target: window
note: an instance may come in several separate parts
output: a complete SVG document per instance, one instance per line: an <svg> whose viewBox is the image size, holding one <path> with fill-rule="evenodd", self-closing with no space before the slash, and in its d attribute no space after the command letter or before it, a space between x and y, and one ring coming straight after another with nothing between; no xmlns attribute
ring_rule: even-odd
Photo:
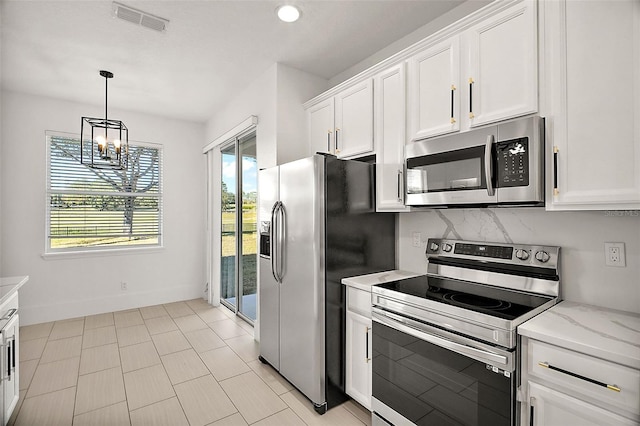
<svg viewBox="0 0 640 426"><path fill-rule="evenodd" d="M79 159L80 145L79 139L70 135L53 134L47 133L48 177L47 252L73 251L138 246L160 246L162 226L162 193L161 188L162 146L153 144L129 144L129 166L127 170L108 170L91 168L81 164Z"/></svg>

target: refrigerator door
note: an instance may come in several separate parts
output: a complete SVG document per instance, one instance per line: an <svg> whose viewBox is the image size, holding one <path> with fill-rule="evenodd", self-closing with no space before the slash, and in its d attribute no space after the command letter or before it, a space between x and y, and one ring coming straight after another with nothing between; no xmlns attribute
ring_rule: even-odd
<svg viewBox="0 0 640 426"><path fill-rule="evenodd" d="M285 164L280 166L280 200L283 206L284 238L281 291L280 296L280 372L315 404L320 405L325 403L325 359L324 264L325 260L324 245L324 167L325 161L323 156L315 156Z"/></svg>
<svg viewBox="0 0 640 426"><path fill-rule="evenodd" d="M268 257L266 254L259 256L259 299L260 347L260 355L276 369L280 368L280 352L279 348L280 326L279 312L280 308L280 286L274 277L272 269L272 256L274 256L274 250L270 248ZM259 207L259 223L269 222L268 228L265 224L264 229L268 229L269 235L269 244L273 246L275 242L273 233L272 214L273 207L277 204L279 195L279 169L275 167L259 171L259 192L260 196Z"/></svg>

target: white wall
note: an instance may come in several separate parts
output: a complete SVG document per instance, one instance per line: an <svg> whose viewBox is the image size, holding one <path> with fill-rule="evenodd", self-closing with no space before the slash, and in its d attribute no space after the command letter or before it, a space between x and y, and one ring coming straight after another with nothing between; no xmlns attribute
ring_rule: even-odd
<svg viewBox="0 0 640 426"><path fill-rule="evenodd" d="M301 104L327 89L327 81L318 77L284 65L275 63L242 92L228 102L225 108L215 113L207 123L206 134L207 144L233 128L251 115L258 115L257 138L258 168L269 167L309 155L306 132L306 115Z"/></svg>
<svg viewBox="0 0 640 426"><path fill-rule="evenodd" d="M281 164L311 155L308 137L307 116L302 104L327 89L327 80L290 67L278 64L277 83L277 164Z"/></svg>
<svg viewBox="0 0 640 426"><path fill-rule="evenodd" d="M2 196L2 271L5 276L30 275L30 280L20 292L21 323L29 324L188 299L203 296L205 282L204 249L204 201L205 170L201 152L205 125L124 111L110 110L110 116L123 120L130 130L130 140L164 144L163 185L164 248L158 251L127 255L110 255L63 259L43 259L41 255L45 249L46 130L79 133L80 116L102 116L104 107L74 103L5 91L2 95L2 156L1 160ZM120 281L128 282L128 291L120 291Z"/></svg>
<svg viewBox="0 0 640 426"><path fill-rule="evenodd" d="M480 241L554 245L561 246L561 288L563 299L615 309L640 313L640 211L621 212L547 212L542 208L496 208L488 209L433 210L399 214L399 268L422 273L426 272L425 249L426 239L442 237ZM604 242L625 242L627 268L605 267ZM419 248L412 247L412 231L422 232L423 245Z"/></svg>

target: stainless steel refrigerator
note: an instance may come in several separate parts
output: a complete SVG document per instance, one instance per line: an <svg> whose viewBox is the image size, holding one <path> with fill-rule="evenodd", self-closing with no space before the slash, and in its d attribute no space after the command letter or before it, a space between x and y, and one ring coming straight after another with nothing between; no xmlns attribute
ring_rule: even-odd
<svg viewBox="0 0 640 426"><path fill-rule="evenodd" d="M312 401L317 412L322 413L345 400L345 290L340 280L345 277L395 269L395 214L375 213L375 185L374 166L365 162L342 160L332 156L318 155L259 171L259 224L260 228L259 289L260 361L268 363Z"/></svg>

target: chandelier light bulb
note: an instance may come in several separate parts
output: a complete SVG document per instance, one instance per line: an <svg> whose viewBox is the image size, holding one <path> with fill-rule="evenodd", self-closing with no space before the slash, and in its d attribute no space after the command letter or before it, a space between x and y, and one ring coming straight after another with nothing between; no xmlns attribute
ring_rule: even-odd
<svg viewBox="0 0 640 426"><path fill-rule="evenodd" d="M107 140L106 140L105 136L101 135L97 135L95 139L98 145L100 152L103 152L106 146L106 144Z"/></svg>

